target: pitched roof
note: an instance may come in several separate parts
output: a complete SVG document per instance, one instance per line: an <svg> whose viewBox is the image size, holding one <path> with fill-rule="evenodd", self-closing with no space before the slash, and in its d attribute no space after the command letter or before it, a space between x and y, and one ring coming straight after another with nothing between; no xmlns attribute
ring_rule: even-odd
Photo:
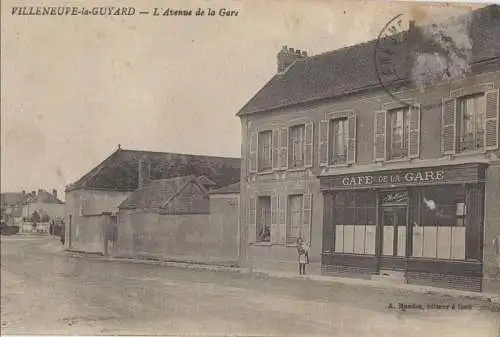
<svg viewBox="0 0 500 337"><path fill-rule="evenodd" d="M240 192L240 182L233 184L223 187L219 189L213 190L210 191L209 194L239 194Z"/></svg>
<svg viewBox="0 0 500 337"><path fill-rule="evenodd" d="M138 189L128 196L117 208L160 208L164 207L172 200L190 183L194 183L201 187L199 188L206 192L194 175L169 179L154 180L145 187Z"/></svg>
<svg viewBox="0 0 500 337"><path fill-rule="evenodd" d="M192 175L197 177L204 176L214 182L216 188L228 185L239 180L240 176L241 158L232 158L185 154L127 150L120 148L101 163L77 181L67 187L66 191L82 188L119 191L135 191L138 187L138 169L140 160L147 160L150 164L150 176L151 180L167 179Z"/></svg>
<svg viewBox="0 0 500 337"><path fill-rule="evenodd" d="M274 75L241 109L236 115L240 116L311 101L335 97L380 87L380 83L377 76L375 61L375 49L378 40L372 40L365 43L355 45L298 60L284 73ZM459 18L470 18L471 27L470 32L472 43L472 63L477 63L487 60L500 57L500 5L491 5L472 12ZM407 39L402 43L390 46L392 52L391 59L394 75L390 78L385 78L384 82L391 83L394 79L409 80L411 65L417 52L418 44L413 40ZM380 49L392 42L391 38L384 38L379 41ZM436 45L435 41L425 41L426 44ZM409 35L406 30L403 35Z"/></svg>
<svg viewBox="0 0 500 337"><path fill-rule="evenodd" d="M0 194L0 206L1 208L5 208L7 206L11 206L19 203L25 199L27 195L20 192L6 192Z"/></svg>

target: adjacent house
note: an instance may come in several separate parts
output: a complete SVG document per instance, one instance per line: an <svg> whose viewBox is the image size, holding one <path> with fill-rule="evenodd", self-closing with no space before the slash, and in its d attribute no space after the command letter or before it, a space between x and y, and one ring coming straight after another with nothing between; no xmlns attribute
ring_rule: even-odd
<svg viewBox="0 0 500 337"><path fill-rule="evenodd" d="M285 46L277 55L277 72L238 113L242 124L242 158L240 208L241 233L245 244L240 263L257 268L296 270L297 255L295 245L298 235L311 242L310 272L331 275L389 279L393 281L479 291L500 291L500 265L494 241L500 234L499 92L500 84L500 6L492 5L451 21L460 25L460 45L453 45L454 32L449 37L439 24L419 28L412 22L409 29L396 35L312 56ZM442 77L430 83L415 83L416 71L422 58L442 54L450 68L443 74L452 77L457 55L465 56L464 75L448 80ZM382 77L377 70L377 49L382 46L391 52L384 55L391 65ZM425 35L433 29L438 35ZM442 40L432 40L444 34Z"/></svg>
<svg viewBox="0 0 500 337"><path fill-rule="evenodd" d="M135 223L135 215L138 211L159 216L164 212L176 213L174 208L189 205L189 209L177 209L185 214L208 213L208 200L197 193L226 186L239 181L241 160L237 158L230 158L196 155L128 150L119 148L83 177L66 188L66 246L74 250L109 254L109 243L120 239L120 243L115 242L114 248L116 252L119 245L123 243L120 249L135 253L141 251L138 239L143 234L137 233L135 241L130 237L135 246L127 246L125 235ZM191 194L187 193L188 187L174 200L168 200L173 192L167 187L184 181L171 178L191 177L189 188ZM140 215L141 222L149 216ZM185 195L189 202L183 204ZM122 222L125 227L121 229Z"/></svg>

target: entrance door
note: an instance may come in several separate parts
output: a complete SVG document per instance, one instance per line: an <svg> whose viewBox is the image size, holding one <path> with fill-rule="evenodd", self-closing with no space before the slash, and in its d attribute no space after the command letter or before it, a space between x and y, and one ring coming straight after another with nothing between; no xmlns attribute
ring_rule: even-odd
<svg viewBox="0 0 500 337"><path fill-rule="evenodd" d="M405 263L404 259L406 255L407 245L407 232L408 228L407 223L407 205L397 205L395 206L382 206L380 229L380 241L381 245L380 250L380 269L386 270L403 271L405 268Z"/></svg>

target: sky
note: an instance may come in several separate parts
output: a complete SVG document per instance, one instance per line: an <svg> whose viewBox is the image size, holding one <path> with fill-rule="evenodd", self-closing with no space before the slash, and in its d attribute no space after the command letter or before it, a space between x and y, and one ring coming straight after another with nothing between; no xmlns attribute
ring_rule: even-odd
<svg viewBox="0 0 500 337"><path fill-rule="evenodd" d="M235 114L276 72L276 55L282 45L304 50L313 55L376 38L383 26L396 15L403 14L405 19L414 19L418 24L470 11L472 5L393 3L377 1L268 0L184 1L105 1L106 6L133 7L138 11L155 9L231 9L239 11L237 16L178 17L143 15L106 17L102 16L11 16L12 6L61 6L69 3L56 0L42 2L18 0L1 0L1 192L57 188L61 196L66 185L77 180L118 148L118 144L127 149L239 157L241 125ZM102 2L87 0L73 2L72 6L102 6Z"/></svg>

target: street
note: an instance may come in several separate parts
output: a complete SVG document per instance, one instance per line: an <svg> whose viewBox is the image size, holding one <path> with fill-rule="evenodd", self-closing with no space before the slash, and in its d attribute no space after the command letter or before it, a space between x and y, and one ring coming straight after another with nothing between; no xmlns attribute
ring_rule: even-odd
<svg viewBox="0 0 500 337"><path fill-rule="evenodd" d="M495 312L493 305L470 299L459 299L443 296L408 293L396 290L390 292L362 286L323 283L309 280L283 280L226 272L186 269L143 264L89 260L64 254L60 242L54 237L15 235L1 238L1 316L2 334L82 334L91 335L132 334L265 335L340 336L489 336L500 337L499 312ZM388 310L389 303L422 304L454 304L464 306L459 310Z"/></svg>

